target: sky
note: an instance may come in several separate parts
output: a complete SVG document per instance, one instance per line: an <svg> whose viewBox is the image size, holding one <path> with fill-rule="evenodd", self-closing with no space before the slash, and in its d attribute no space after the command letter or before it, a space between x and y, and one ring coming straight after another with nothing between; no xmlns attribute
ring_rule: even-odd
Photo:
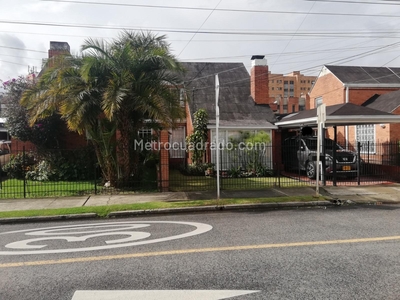
<svg viewBox="0 0 400 300"><path fill-rule="evenodd" d="M72 54L79 55L81 46L87 38L103 39L110 41L119 36L123 30L136 31L140 30L149 31L159 35L165 35L173 54L181 61L220 62L242 62L249 69L251 65L251 55L265 55L271 72L278 74L288 74L294 71L300 71L304 74L317 76L323 65L344 65L400 67L400 5L399 1L381 0L192 0L98 0L20 0L10 1L0 0L0 80L4 81L28 74L29 70L41 70L42 60L47 58L50 41L61 41L69 43Z"/></svg>

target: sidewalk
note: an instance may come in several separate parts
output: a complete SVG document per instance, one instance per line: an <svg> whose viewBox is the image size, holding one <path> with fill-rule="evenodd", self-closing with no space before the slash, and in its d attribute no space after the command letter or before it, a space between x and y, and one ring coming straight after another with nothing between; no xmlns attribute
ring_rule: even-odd
<svg viewBox="0 0 400 300"><path fill-rule="evenodd" d="M199 200L203 200L216 199L216 192L204 191L206 192L181 192L149 193L118 195L99 195L68 197L64 197L37 199L18 199L0 200L0 211L34 210L94 206L102 206L120 204L127 204L151 202ZM380 203L393 204L400 203L400 184L392 184L390 185L356 186L320 187L320 194L335 200L349 200L358 203ZM298 188L272 188L264 190L239 191L229 190L225 190L221 191L221 198L256 198L279 197L294 197L294 202L296 196L316 196L315 188L309 187L300 187Z"/></svg>

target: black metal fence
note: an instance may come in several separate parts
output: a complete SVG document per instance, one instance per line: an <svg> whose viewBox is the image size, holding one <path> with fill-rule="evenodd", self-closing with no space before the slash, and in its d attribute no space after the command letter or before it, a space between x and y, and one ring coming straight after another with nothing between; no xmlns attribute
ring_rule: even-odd
<svg viewBox="0 0 400 300"><path fill-rule="evenodd" d="M106 178L103 177L94 152L89 146L88 148L73 150L60 150L60 149L48 151L27 150L23 149L19 151L7 149L0 149L0 165L1 169L0 176L0 199L15 198L27 198L71 196L98 194L114 194L129 193L135 191L159 191L158 187L159 181L157 175L156 164L151 165L145 164L140 168L140 174L137 174L136 179L118 180L111 185Z"/></svg>
<svg viewBox="0 0 400 300"><path fill-rule="evenodd" d="M29 150L23 151L10 151L0 148L0 163L1 167L0 180L0 198L30 198L58 196L71 196L97 194L116 194L136 192L177 191L196 191L215 190L217 186L216 152L211 152L206 160L210 162L195 166L188 164L188 158L170 160L167 164L154 162L141 164L138 173L127 181L110 184L103 177L92 149L66 150L59 150L43 153ZM316 177L309 172L313 164L316 169L316 155L312 153L306 157L304 145L296 143L292 145L276 146L268 145L262 149L242 149L220 150L220 186L222 190L238 190L264 189L274 187L298 187L315 185ZM355 143L341 144L341 148L333 152L326 148L321 156L320 171L323 175L319 177L323 185L362 185L395 182L400 182L400 145L398 141L382 143ZM336 164L332 164L334 154Z"/></svg>
<svg viewBox="0 0 400 300"><path fill-rule="evenodd" d="M277 146L270 145L261 151L236 149L220 151L220 189L240 190L261 189L275 187L291 187L312 186L316 184L316 175L317 161L316 148L311 151L307 151L307 145L296 142ZM366 185L396 182L400 182L400 143L396 142L374 143L351 143L335 146L336 151L332 151L333 145L326 145L325 150L321 150L319 170L319 180L321 185ZM171 191L196 191L216 189L217 183L215 164L205 164L201 166L193 166L182 161L180 167L176 167L170 172L169 187ZM211 153L211 161L215 163L215 153ZM312 147L317 145L308 145Z"/></svg>

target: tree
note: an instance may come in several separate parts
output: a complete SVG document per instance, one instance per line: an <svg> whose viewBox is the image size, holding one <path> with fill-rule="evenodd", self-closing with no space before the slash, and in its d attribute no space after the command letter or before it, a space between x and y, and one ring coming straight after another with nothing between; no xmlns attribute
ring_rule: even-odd
<svg viewBox="0 0 400 300"><path fill-rule="evenodd" d="M182 70L181 66L169 50L169 46L165 41L165 36L156 36L150 33L137 33L125 32L109 46L102 41L87 40L82 49L88 53L84 66L83 77L87 80L94 75L102 71L107 80L103 90L101 106L105 116L110 121L116 123L120 135L118 139L119 163L121 171L121 177L125 180L139 176L138 161L138 152L133 150L134 140L138 139L137 133L146 121L156 122L162 127L167 128L171 127L176 119L182 117L184 112L180 106L178 94L179 74Z"/></svg>
<svg viewBox="0 0 400 300"><path fill-rule="evenodd" d="M206 110L202 109L198 109L194 114L193 129L193 133L187 137L187 141L189 148L190 153L191 151L192 157L192 163L195 167L199 167L203 164L204 156L206 149L206 144L208 136L208 128L207 130L208 116Z"/></svg>
<svg viewBox="0 0 400 300"><path fill-rule="evenodd" d="M23 93L35 84L22 76L2 83L5 91L2 101L6 108L2 112L2 117L6 118L6 126L11 136L25 142L28 141L36 145L39 150L51 149L56 148L59 146L58 132L60 127L60 120L58 116L54 114L50 114L42 119L40 122L36 122L30 123L29 120L27 109L19 104Z"/></svg>
<svg viewBox="0 0 400 300"><path fill-rule="evenodd" d="M57 111L66 122L69 129L81 133L86 132L95 145L99 162L107 179L114 183L118 180L127 181L134 177L139 178L139 155L134 149L134 140L138 138L137 131L149 120L156 122L162 127L170 128L176 118L184 116L178 97L179 72L183 70L170 51L164 36L156 36L150 33L135 33L125 32L110 44L100 40L88 39L82 47L83 57L62 56L53 68L47 70L39 80L38 84L23 95L22 102L29 112L31 124Z"/></svg>

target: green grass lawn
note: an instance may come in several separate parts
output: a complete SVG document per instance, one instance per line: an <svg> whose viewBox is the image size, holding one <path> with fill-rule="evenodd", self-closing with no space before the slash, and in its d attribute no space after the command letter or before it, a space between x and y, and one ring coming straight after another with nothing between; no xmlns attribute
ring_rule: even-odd
<svg viewBox="0 0 400 300"><path fill-rule="evenodd" d="M25 198L56 197L85 195L94 194L95 188L93 181L76 181L42 182L27 180L25 187ZM249 178L221 178L221 190L240 190L263 189L277 186L282 187L295 187L306 186L307 184L294 179L283 177L253 177ZM179 170L170 170L170 191L193 191L216 190L216 178L205 176L189 176L183 175ZM0 199L20 198L24 198L24 181L16 179L9 179L0 183ZM135 191L151 191L155 192L157 188L157 182L152 182L145 185L135 188ZM115 190L114 193L130 193L130 190ZM104 188L101 185L96 187L98 193L101 193Z"/></svg>
<svg viewBox="0 0 400 300"><path fill-rule="evenodd" d="M269 188L277 186L284 187L296 187L307 186L307 184L291 178L283 177L251 177L247 178L221 178L221 189L230 190L238 190L261 189ZM212 190L216 189L216 178L207 176L191 176L183 175L179 170L170 170L170 191L193 191Z"/></svg>
<svg viewBox="0 0 400 300"><path fill-rule="evenodd" d="M30 217L37 216L46 216L63 215L87 213L95 213L100 217L107 217L110 212L118 211L137 210L150 210L168 208L198 207L201 206L223 206L235 204L252 204L265 203L288 202L296 201L297 202L305 202L325 200L325 197L299 196L294 197L280 197L258 198L241 198L237 199L207 200L186 201L168 202L153 202L130 204L123 204L106 206L78 207L71 208L51 209L16 211L12 211L0 212L0 218Z"/></svg>
<svg viewBox="0 0 400 300"><path fill-rule="evenodd" d="M67 181L53 182L44 182L34 181L28 180L25 188L25 192L26 198L33 198L55 196L71 196L84 195L94 193L94 181L77 181L71 182ZM9 179L2 182L0 188L0 198L4 199L13 198L24 198L24 181L16 179ZM97 188L99 189L103 188L98 186Z"/></svg>

